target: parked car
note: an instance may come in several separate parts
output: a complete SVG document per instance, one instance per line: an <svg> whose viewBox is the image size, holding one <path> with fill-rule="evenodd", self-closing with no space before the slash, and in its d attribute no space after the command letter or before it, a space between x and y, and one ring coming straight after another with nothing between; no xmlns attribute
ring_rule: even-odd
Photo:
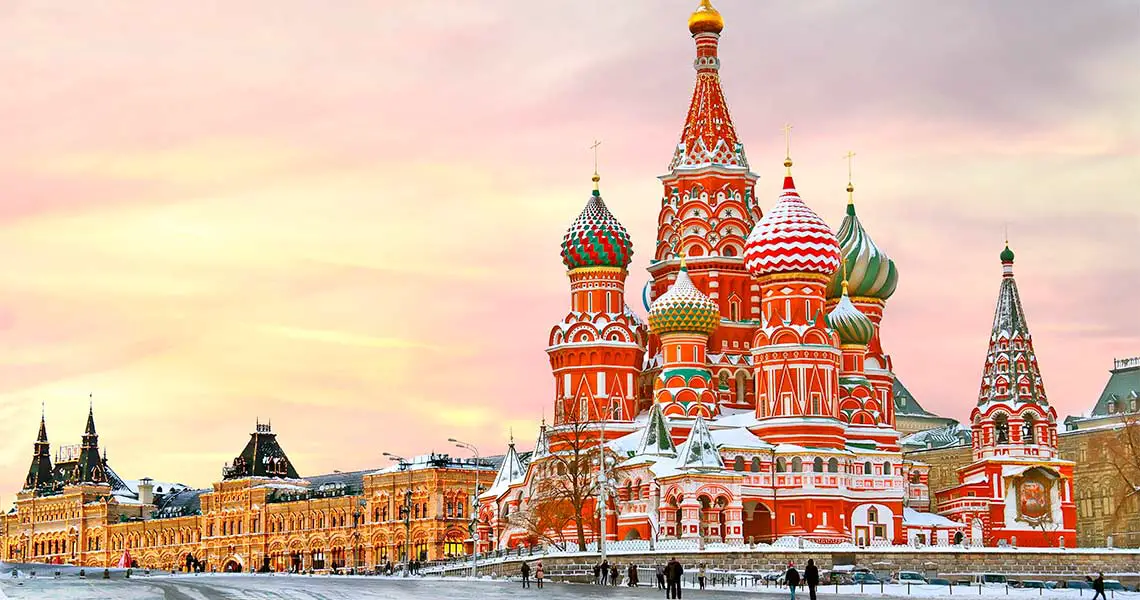
<svg viewBox="0 0 1140 600"><path fill-rule="evenodd" d="M893 579L893 583L902 583L923 584L927 583L926 578L918 572L908 571L899 571Z"/></svg>
<svg viewBox="0 0 1140 600"><path fill-rule="evenodd" d="M1018 587L1029 589L1053 589L1053 584L1038 580L1023 580Z"/></svg>
<svg viewBox="0 0 1140 600"><path fill-rule="evenodd" d="M855 584L878 584L883 582L873 573L865 572L856 572L852 574L852 579Z"/></svg>
<svg viewBox="0 0 1140 600"><path fill-rule="evenodd" d="M928 585L948 586L952 585L950 580L942 578L932 578L927 581Z"/></svg>
<svg viewBox="0 0 1140 600"><path fill-rule="evenodd" d="M973 585L1004 585L1008 584L1008 580L1006 576L1002 574L987 573L975 574L973 580Z"/></svg>
<svg viewBox="0 0 1140 600"><path fill-rule="evenodd" d="M1128 588L1127 588L1117 580L1105 579L1104 582L1104 587L1105 591L1128 591Z"/></svg>
<svg viewBox="0 0 1140 600"><path fill-rule="evenodd" d="M1063 583L1065 588L1069 589L1073 589L1084 590L1091 589L1091 585L1089 582L1082 580L1067 580Z"/></svg>

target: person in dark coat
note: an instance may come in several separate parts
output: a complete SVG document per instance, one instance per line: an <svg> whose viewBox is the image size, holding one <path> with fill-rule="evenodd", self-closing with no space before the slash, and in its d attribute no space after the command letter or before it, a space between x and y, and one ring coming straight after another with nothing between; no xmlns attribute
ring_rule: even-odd
<svg viewBox="0 0 1140 600"><path fill-rule="evenodd" d="M655 568L655 571L658 589L662 590L666 589L665 578L665 570L663 565L658 564Z"/></svg>
<svg viewBox="0 0 1140 600"><path fill-rule="evenodd" d="M525 560L521 564L520 569L522 580L522 588L530 588L530 568L529 564Z"/></svg>
<svg viewBox="0 0 1140 600"><path fill-rule="evenodd" d="M816 600L816 589L819 583L819 571L813 560L815 559L809 559L804 571L803 577L809 592L809 596L810 600Z"/></svg>
<svg viewBox="0 0 1140 600"><path fill-rule="evenodd" d="M801 578L799 573L794 566L794 563L789 563L788 568L785 574L785 582L789 587L791 600L795 600L796 587L799 586Z"/></svg>
<svg viewBox="0 0 1140 600"><path fill-rule="evenodd" d="M610 566L607 559L602 563L600 569L601 573L600 585L607 585L609 580Z"/></svg>
<svg viewBox="0 0 1140 600"><path fill-rule="evenodd" d="M627 583L629 587L636 587L638 584L638 573L637 568L635 564L631 563L628 568L627 573Z"/></svg>
<svg viewBox="0 0 1140 600"><path fill-rule="evenodd" d="M610 586L616 586L619 584L620 576L619 568L616 562L610 568Z"/></svg>
<svg viewBox="0 0 1140 600"><path fill-rule="evenodd" d="M682 597L681 586L681 582L684 570L680 562L672 557L665 567L666 589L666 599L679 599Z"/></svg>
<svg viewBox="0 0 1140 600"><path fill-rule="evenodd" d="M1090 582L1094 591L1093 600L1095 600L1099 597L1103 599L1106 599L1104 588L1104 581L1103 572L1098 572L1098 577Z"/></svg>
<svg viewBox="0 0 1140 600"><path fill-rule="evenodd" d="M594 571L594 584L597 585L601 583L601 564L595 564L593 571Z"/></svg>

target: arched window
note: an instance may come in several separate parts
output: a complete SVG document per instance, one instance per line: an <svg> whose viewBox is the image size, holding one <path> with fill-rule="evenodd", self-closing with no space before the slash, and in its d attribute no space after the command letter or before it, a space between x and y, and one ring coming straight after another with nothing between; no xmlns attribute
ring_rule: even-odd
<svg viewBox="0 0 1140 600"><path fill-rule="evenodd" d="M734 471L741 472L745 471L745 462L743 456L737 456L734 461Z"/></svg>
<svg viewBox="0 0 1140 600"><path fill-rule="evenodd" d="M735 247L730 245L725 247L722 254L726 257L734 257L737 255L737 251Z"/></svg>
<svg viewBox="0 0 1140 600"><path fill-rule="evenodd" d="M1027 413L1024 417L1024 422L1022 430L1022 439L1025 444L1035 444L1035 421L1033 415Z"/></svg>
<svg viewBox="0 0 1140 600"><path fill-rule="evenodd" d="M761 462L759 457L753 457L751 463L751 472L756 473L760 472L760 468Z"/></svg>
<svg viewBox="0 0 1140 600"><path fill-rule="evenodd" d="M999 444L1007 444L1009 440L1009 436L1008 417L1003 413L996 415L994 422L994 428L996 443Z"/></svg>
<svg viewBox="0 0 1140 600"><path fill-rule="evenodd" d="M786 459L783 457L778 457L776 463L776 472L786 472L787 468Z"/></svg>
<svg viewBox="0 0 1140 600"><path fill-rule="evenodd" d="M888 461L883 462L883 475L893 475L892 464Z"/></svg>
<svg viewBox="0 0 1140 600"><path fill-rule="evenodd" d="M799 457L793 457L791 468L792 472L799 473L803 471L802 459Z"/></svg>
<svg viewBox="0 0 1140 600"><path fill-rule="evenodd" d="M824 463L822 457L816 457L813 462L813 471L817 473L822 473L824 470Z"/></svg>
<svg viewBox="0 0 1140 600"><path fill-rule="evenodd" d="M868 509L868 523L878 523L878 513L877 508L873 507Z"/></svg>
<svg viewBox="0 0 1140 600"><path fill-rule="evenodd" d="M837 459L833 457L829 459L828 464L828 469L827 469L829 473L838 473L838 463Z"/></svg>
<svg viewBox="0 0 1140 600"><path fill-rule="evenodd" d="M872 466L871 462L868 461L864 463L863 475L870 475L873 473Z"/></svg>

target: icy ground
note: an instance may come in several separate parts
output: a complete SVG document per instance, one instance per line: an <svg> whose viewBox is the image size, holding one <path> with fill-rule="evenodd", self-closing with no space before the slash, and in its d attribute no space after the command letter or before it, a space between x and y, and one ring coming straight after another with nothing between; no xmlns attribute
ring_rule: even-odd
<svg viewBox="0 0 1140 600"><path fill-rule="evenodd" d="M359 600L494 600L523 597L536 597L556 599L633 598L663 598L665 593L649 587L636 588L553 583L547 582L544 589L522 589L519 583L484 580L417 578L237 575L176 575L118 579L38 578L0 579L0 600ZM862 594L857 586L820 587L819 600L870 600L878 598L985 598L1013 600L1028 600L1044 598L1075 600L1092 597L1088 590L1023 590L996 586L982 589L955 587L951 597L949 588L940 586L911 586L909 597L907 586L887 584L881 593L878 586L867 586ZM684 598L746 600L750 597L787 599L787 590L762 587L708 590L685 589ZM1118 593L1118 600L1140 600L1140 593ZM806 590L796 594L800 600L808 600Z"/></svg>

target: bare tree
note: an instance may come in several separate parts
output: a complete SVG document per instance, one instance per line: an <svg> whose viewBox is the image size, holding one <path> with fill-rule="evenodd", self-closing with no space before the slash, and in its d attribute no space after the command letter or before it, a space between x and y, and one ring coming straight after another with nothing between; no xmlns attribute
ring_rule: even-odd
<svg viewBox="0 0 1140 600"><path fill-rule="evenodd" d="M1115 535L1133 536L1124 543L1130 546L1140 544L1140 539L1135 538L1140 528L1140 413L1131 412L1121 415L1121 425L1116 429L1104 448L1106 459L1118 476L1121 483L1113 493L1114 507L1108 530Z"/></svg>
<svg viewBox="0 0 1140 600"><path fill-rule="evenodd" d="M577 410L566 410L572 415L572 419L564 419L548 431L550 452L539 460L545 462L547 476L539 478L535 485L534 502L552 507L541 512L535 517L547 525L556 525L557 516L567 516L574 527L579 550L584 551L586 547L585 524L593 515L586 510L598 494L597 464L601 454L601 433L593 428L594 423L582 419Z"/></svg>
<svg viewBox="0 0 1140 600"><path fill-rule="evenodd" d="M551 499L533 497L526 508L512 514L509 518L512 524L526 531L528 545L533 546L540 542L544 542L560 550L565 550L567 542L565 531L573 521L574 510L567 502Z"/></svg>

